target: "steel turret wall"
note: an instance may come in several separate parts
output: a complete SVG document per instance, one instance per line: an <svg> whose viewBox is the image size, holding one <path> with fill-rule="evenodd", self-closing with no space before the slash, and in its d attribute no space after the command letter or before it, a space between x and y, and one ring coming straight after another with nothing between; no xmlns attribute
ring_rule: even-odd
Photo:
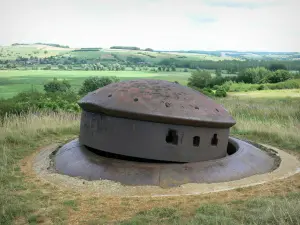
<svg viewBox="0 0 300 225"><path fill-rule="evenodd" d="M82 113L79 139L80 143L93 149L121 155L139 158L175 162L195 162L218 159L226 156L229 133L229 128L215 128L197 127L149 122L108 116L100 113L95 113L83 111Z"/></svg>

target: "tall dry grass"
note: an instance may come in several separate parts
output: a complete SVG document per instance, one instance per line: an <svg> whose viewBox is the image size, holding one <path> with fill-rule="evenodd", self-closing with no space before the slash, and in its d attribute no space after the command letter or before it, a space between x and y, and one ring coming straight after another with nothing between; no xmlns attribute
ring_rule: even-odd
<svg viewBox="0 0 300 225"><path fill-rule="evenodd" d="M286 148L297 151L300 151L300 99L294 99L290 98L284 99L261 99L245 98L226 98L220 100L220 103L225 106L237 122L235 126L231 130L231 134L234 135L252 139L254 141L258 141L284 148Z"/></svg>
<svg viewBox="0 0 300 225"><path fill-rule="evenodd" d="M66 221L64 216L67 211L60 205L47 205L48 195L40 191L40 187L25 181L24 176L20 171L18 164L19 160L30 154L38 147L57 141L61 141L78 135L80 114L42 112L18 116L7 116L0 128L0 224L11 224L20 217L25 218L26 222L34 221L36 211L42 208L47 210L47 217L54 224L59 224L55 221ZM277 197L264 198L238 202L230 202L223 205L210 204L202 206L195 212L188 213L192 217L182 218L179 210L160 209L141 213L130 220L122 222L125 224L157 224L157 220L162 224L300 224L300 195L296 193L285 198ZM227 98L219 100L230 112L238 123L232 129L232 135L241 137L297 151L300 149L300 104L298 99L250 99Z"/></svg>
<svg viewBox="0 0 300 225"><path fill-rule="evenodd" d="M40 112L38 113L34 113L24 114L19 116L15 115L7 116L4 119L4 121L0 130L0 141L4 141L7 137L12 136L16 136L22 139L29 137L29 139L33 135L39 134L41 132L53 131L53 132L57 131L58 132L67 129L73 129L78 130L79 126L80 114L75 114L60 112L62 113L46 112Z"/></svg>
<svg viewBox="0 0 300 225"><path fill-rule="evenodd" d="M45 197L34 184L25 182L23 173L21 174L18 162L27 155L30 154L37 148L55 141L61 141L65 138L69 138L78 134L79 128L79 115L66 113L60 113L42 112L37 115L31 113L26 115L14 116L9 116L5 118L4 122L0 128L0 224L12 224L16 218L23 217L29 222L36 216L33 212L41 208L45 208ZM57 207L53 208L49 213L53 215L63 211Z"/></svg>

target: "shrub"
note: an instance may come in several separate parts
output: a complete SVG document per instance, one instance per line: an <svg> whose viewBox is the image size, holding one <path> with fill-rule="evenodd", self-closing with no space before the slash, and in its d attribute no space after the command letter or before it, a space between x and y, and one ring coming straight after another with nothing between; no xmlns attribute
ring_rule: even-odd
<svg viewBox="0 0 300 225"><path fill-rule="evenodd" d="M273 63L269 66L269 70L273 71L280 70L287 70L287 67L283 64L277 63Z"/></svg>
<svg viewBox="0 0 300 225"><path fill-rule="evenodd" d="M79 91L79 95L84 95L90 92L97 90L97 89L105 86L111 83L118 82L120 79L117 77L111 76L113 77L92 77L88 78L84 81L82 86Z"/></svg>
<svg viewBox="0 0 300 225"><path fill-rule="evenodd" d="M272 72L263 67L258 67L256 68L248 68L238 74L237 81L241 82L254 84L261 83L265 82L265 79L270 76L271 73Z"/></svg>
<svg viewBox="0 0 300 225"><path fill-rule="evenodd" d="M272 84L266 84L266 87L269 89L275 90L276 89L296 89L300 88L300 80L298 79L294 79L296 80L286 80L288 81Z"/></svg>
<svg viewBox="0 0 300 225"><path fill-rule="evenodd" d="M300 88L300 79L293 79L291 80L287 80L283 82L275 83L255 84L249 84L241 82L240 83L232 82L227 82L221 86L226 92L240 92L247 91L264 90L269 89L273 90L278 89L296 89Z"/></svg>
<svg viewBox="0 0 300 225"><path fill-rule="evenodd" d="M188 86L192 87L196 87L201 89L209 86L210 83L212 78L210 72L206 71L202 71L198 70L192 72L190 77L188 79Z"/></svg>
<svg viewBox="0 0 300 225"><path fill-rule="evenodd" d="M0 118L2 122L4 117L7 113L7 115L14 114L18 115L22 113L27 113L31 111L40 110L50 110L56 112L60 111L75 112L79 112L80 108L77 102L79 100L79 96L75 93L70 91L66 92L57 92L43 93L35 91L26 91L20 93L13 97L8 99L0 99Z"/></svg>
<svg viewBox="0 0 300 225"><path fill-rule="evenodd" d="M262 84L258 86L257 90L263 90L267 89L265 85Z"/></svg>
<svg viewBox="0 0 300 225"><path fill-rule="evenodd" d="M58 69L62 70L66 70L66 67L64 65L60 64L58 65Z"/></svg>
<svg viewBox="0 0 300 225"><path fill-rule="evenodd" d="M213 98L214 96L214 94L212 90L208 88L201 89L197 87L189 87L209 97Z"/></svg>
<svg viewBox="0 0 300 225"><path fill-rule="evenodd" d="M64 92L68 91L71 87L70 83L69 82L65 80L61 81L57 80L57 78L54 78L53 80L45 84L44 87L45 92Z"/></svg>
<svg viewBox="0 0 300 225"><path fill-rule="evenodd" d="M51 65L47 65L47 66L42 69L44 70L51 70Z"/></svg>
<svg viewBox="0 0 300 225"><path fill-rule="evenodd" d="M226 91L222 88L220 88L216 90L215 95L217 97L226 97L227 95Z"/></svg>
<svg viewBox="0 0 300 225"><path fill-rule="evenodd" d="M266 79L267 83L277 83L282 82L288 80L292 78L292 74L291 74L286 70L276 70L276 71L270 74Z"/></svg>

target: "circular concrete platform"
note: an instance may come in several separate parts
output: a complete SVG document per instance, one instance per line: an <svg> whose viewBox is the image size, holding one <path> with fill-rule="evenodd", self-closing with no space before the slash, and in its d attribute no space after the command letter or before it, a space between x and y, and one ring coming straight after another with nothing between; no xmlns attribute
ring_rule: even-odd
<svg viewBox="0 0 300 225"><path fill-rule="evenodd" d="M138 185L132 186L124 185L119 182L112 181L103 179L104 180L97 180L89 181L77 177L73 177L57 173L54 169L53 159L58 148L59 148L58 144L53 144L42 149L33 159L33 165L32 169L40 179L46 182L49 182L55 185L59 188L68 189L75 191L89 193L94 193L100 196L144 197L162 197L188 195L196 195L230 190L238 188L247 187L261 184L280 179L284 179L300 172L300 162L296 157L274 147L266 145L261 145L274 152L281 160L279 167L272 171L262 174L256 174L251 176L236 180L224 182L208 183L187 183L176 187L164 188L153 185ZM74 139L73 143L77 141ZM229 158L236 154L228 157Z"/></svg>
<svg viewBox="0 0 300 225"><path fill-rule="evenodd" d="M88 180L109 180L119 182L124 185L150 185L164 187L170 187L177 186L188 183L210 183L223 182L241 179L247 177L257 174L261 174L269 172L275 169L278 165L280 160L276 155L263 151L252 145L243 141L230 137L229 142L232 150L234 148L235 153L220 159L199 162L187 163L140 162L136 159L132 160L124 159L109 158L95 153L83 145L79 143L78 139L71 141L59 149L54 157L54 168L58 173L75 177L79 177Z"/></svg>

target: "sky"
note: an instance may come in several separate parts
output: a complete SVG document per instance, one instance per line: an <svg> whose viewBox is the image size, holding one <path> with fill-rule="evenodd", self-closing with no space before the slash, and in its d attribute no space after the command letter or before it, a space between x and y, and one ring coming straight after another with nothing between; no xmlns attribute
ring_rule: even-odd
<svg viewBox="0 0 300 225"><path fill-rule="evenodd" d="M0 45L8 45L14 43L27 43L42 42L63 44L72 47L100 47L107 48L114 45L135 46L142 48L149 47L158 50L226 50L249 51L300 51L300 0L294 0L166 0L50 0L0 0Z"/></svg>

